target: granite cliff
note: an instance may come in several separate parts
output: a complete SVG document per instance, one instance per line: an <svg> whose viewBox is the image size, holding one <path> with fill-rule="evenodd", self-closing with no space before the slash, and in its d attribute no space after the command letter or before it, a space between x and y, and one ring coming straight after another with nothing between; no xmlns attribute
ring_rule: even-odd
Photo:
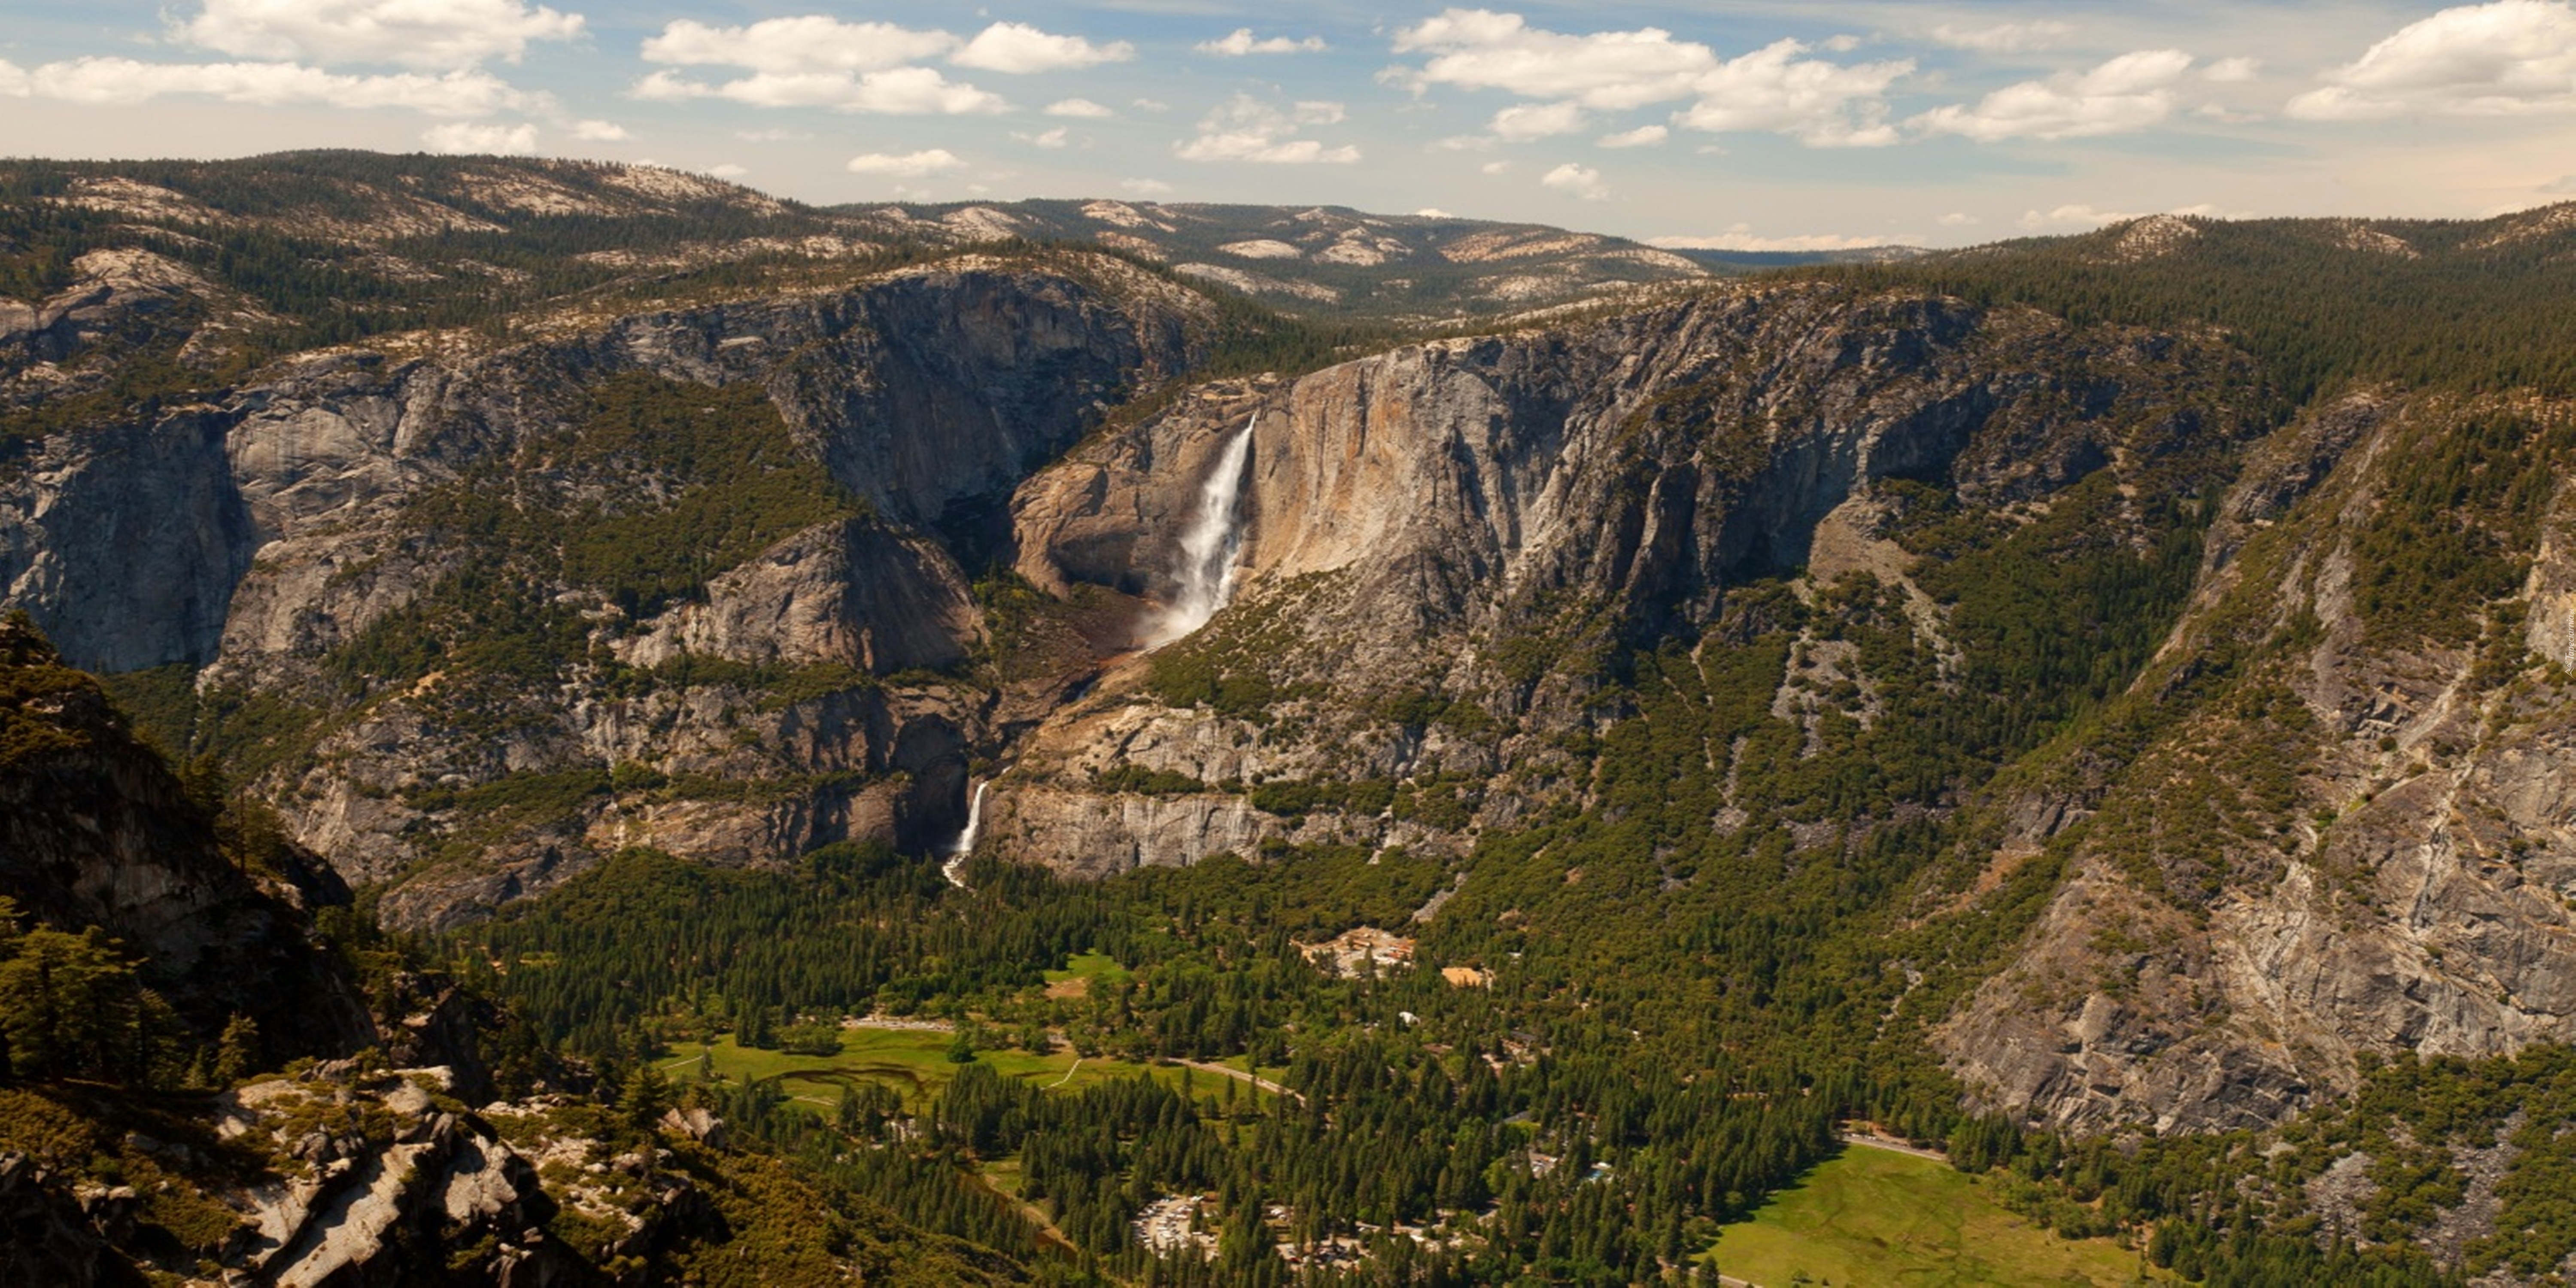
<svg viewBox="0 0 2576 1288"><path fill-rule="evenodd" d="M1741 287L1603 322L1416 346L1265 387L1217 387L1164 416L1089 444L1020 488L1020 572L1035 585L1157 595L1184 512L1220 440L1249 421L1253 451L1242 491L1242 585L1227 613L1190 640L1125 664L1033 735L1017 770L998 779L985 838L1006 852L1093 874L1256 845L1266 837L1344 837L1465 853L1478 830L1584 794L1519 786L1572 772L1558 741L1621 718L1602 667L1622 647L1709 630L1731 590L1799 574L1817 588L1858 572L1890 579L1928 648L1948 649L1941 608L1905 577L1913 557L1877 533L1892 498L1880 485L1942 480L1967 504L1995 513L2042 502L2096 471L2181 482L2250 435L2244 373L2220 347L2167 335L2076 328L2028 311L1973 309L1951 300L1806 287ZM1490 814L1451 828L1321 810L1294 824L1253 807L1245 789L1266 780L1426 781L1474 778ZM1156 790L1104 798L1084 784L1128 765L1160 776ZM1257 694L1252 700L1185 701L1190 673Z"/></svg>
<svg viewBox="0 0 2576 1288"><path fill-rule="evenodd" d="M954 828L964 794L963 753L984 697L949 678L984 642L966 571L941 531L972 544L1025 470L1068 446L1111 399L1183 368L1207 319L1199 298L1109 259L1074 257L1049 266L965 258L798 296L627 316L558 342L405 357L365 348L295 356L216 398L117 429L51 437L26 448L0 524L12 592L81 663L123 672L168 665L192 672L190 709L266 723L264 784L296 835L361 882L391 879L433 853L451 821L517 783L539 800L524 823L459 843L484 861L389 903L396 918L434 924L461 906L538 891L612 846L647 837L724 862L786 858L831 838L875 837L917 845ZM699 418L686 448L670 442L671 417ZM540 670L569 688L528 691Z"/></svg>
<svg viewBox="0 0 2576 1288"><path fill-rule="evenodd" d="M2358 393L2314 409L2257 452L2222 507L2193 607L2110 721L2142 747L2128 762L2036 764L1999 807L2033 823L1995 853L1998 870L2029 861L2062 862L2067 879L2023 949L1942 1032L1942 1043L1965 1074L1994 1098L2072 1125L2203 1129L2270 1122L2352 1084L2357 1055L2394 1050L2483 1058L2576 1036L2576 937L2563 784L2567 751L2568 407L2534 399L2413 396Z"/></svg>

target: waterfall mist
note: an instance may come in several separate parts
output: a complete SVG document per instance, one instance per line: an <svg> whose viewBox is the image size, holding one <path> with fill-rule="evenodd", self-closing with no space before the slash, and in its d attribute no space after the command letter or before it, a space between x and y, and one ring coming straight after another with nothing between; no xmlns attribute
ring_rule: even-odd
<svg viewBox="0 0 2576 1288"><path fill-rule="evenodd" d="M1181 534L1179 557L1174 572L1176 590L1170 602L1159 613L1148 636L1147 648L1158 648L1190 634L1204 624L1230 600L1236 584L1236 561L1241 545L1240 501L1254 424L1249 419L1223 449L1215 467L1201 488L1199 505L1188 528Z"/></svg>

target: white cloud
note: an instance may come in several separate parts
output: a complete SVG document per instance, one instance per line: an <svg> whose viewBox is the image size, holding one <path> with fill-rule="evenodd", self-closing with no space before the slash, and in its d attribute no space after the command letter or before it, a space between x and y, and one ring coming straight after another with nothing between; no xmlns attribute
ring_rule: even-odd
<svg viewBox="0 0 2576 1288"><path fill-rule="evenodd" d="M813 137L812 133L780 128L753 130L737 130L732 133L735 138L749 142L778 142L807 140Z"/></svg>
<svg viewBox="0 0 2576 1288"><path fill-rule="evenodd" d="M1121 41L1098 46L1080 37L1050 34L1030 25L1013 22L995 22L948 59L955 65L1010 74L1023 74L1093 67L1104 63L1126 61L1136 56L1133 44Z"/></svg>
<svg viewBox="0 0 2576 1288"><path fill-rule="evenodd" d="M1148 178L1130 178L1120 181L1120 187L1124 190L1140 196L1155 197L1170 195L1176 190L1171 183Z"/></svg>
<svg viewBox="0 0 2576 1288"><path fill-rule="evenodd" d="M1588 201L1602 201L1610 199L1611 193L1602 182L1599 170L1569 162L1556 167L1540 178L1540 183L1547 188Z"/></svg>
<svg viewBox="0 0 2576 1288"><path fill-rule="evenodd" d="M1013 138L1040 148L1049 149L1061 149L1068 145L1068 127L1057 127L1035 134L1015 132Z"/></svg>
<svg viewBox="0 0 2576 1288"><path fill-rule="evenodd" d="M582 120L574 123L571 130L576 138L589 141L621 141L630 138L629 132L615 123L602 120Z"/></svg>
<svg viewBox="0 0 2576 1288"><path fill-rule="evenodd" d="M1930 134L1951 133L1986 142L2025 137L2051 141L2140 130L2167 119L2174 110L2172 87L2185 75L2194 60L2178 50L2150 50L2117 56L2082 74L2062 74L2043 81L2027 81L1996 90L1974 105L1947 105L1915 117L1907 123Z"/></svg>
<svg viewBox="0 0 2576 1288"><path fill-rule="evenodd" d="M291 63L158 64L114 57L91 57L42 65L25 76L26 92L41 97L86 104L134 104L169 95L200 95L260 106L324 106L346 109L405 108L439 116L478 117L506 110L551 111L554 100L542 92L523 91L484 72L452 72L444 74L346 75Z"/></svg>
<svg viewBox="0 0 2576 1288"><path fill-rule="evenodd" d="M1140 97L1131 101L1131 107L1139 111L1151 113L1158 113L1170 110L1170 104L1152 98Z"/></svg>
<svg viewBox="0 0 2576 1288"><path fill-rule="evenodd" d="M1589 121L1580 105L1571 101L1543 104L1525 104L1501 109L1493 118L1489 127L1494 135L1506 141L1520 142L1575 133L1585 128Z"/></svg>
<svg viewBox="0 0 2576 1288"><path fill-rule="evenodd" d="M2494 3L2446 9L2409 25L2371 47L2357 61L2324 74L2327 86L2293 97L2286 106L2289 116L2311 120L2365 120L2412 114L2495 117L2576 110L2576 8L2562 0L2498 0Z"/></svg>
<svg viewBox="0 0 2576 1288"><path fill-rule="evenodd" d="M1709 47L1656 28L1571 35L1533 28L1518 14L1454 8L1396 33L1395 52L1431 55L1421 67L1392 69L1388 78L1420 93L1434 86L1502 90L1526 98L1600 111L1623 111L1658 102L1694 100L1674 121L1692 129L1778 131L1819 146L1879 145L1896 141L1880 97L1894 81L1913 72L1911 60L1846 65L1808 57L1810 45L1786 39L1727 61Z"/></svg>
<svg viewBox="0 0 2576 1288"><path fill-rule="evenodd" d="M907 29L892 24L871 22L847 23L821 14L770 19L739 27L716 27L686 19L669 22L660 34L644 41L640 51L644 61L684 66L729 66L775 74L814 73L860 73L889 69L946 53L959 46L958 38L944 31Z"/></svg>
<svg viewBox="0 0 2576 1288"><path fill-rule="evenodd" d="M845 165L845 169L852 173L914 178L949 172L962 168L968 163L945 149L928 149L906 154L865 154L851 158Z"/></svg>
<svg viewBox="0 0 2576 1288"><path fill-rule="evenodd" d="M1666 249L1692 249L1761 252L1814 252L1878 247L1892 244L1887 236L1824 234L1803 234L1787 236L1760 236L1753 233L1749 224L1737 223L1721 233L1712 235L1656 237L1647 239L1649 244Z"/></svg>
<svg viewBox="0 0 2576 1288"><path fill-rule="evenodd" d="M1249 28L1239 28L1222 39L1198 42L1193 48L1199 53L1227 57L1288 54L1325 51L1330 47L1319 37L1309 36L1301 40L1282 36L1255 40Z"/></svg>
<svg viewBox="0 0 2576 1288"><path fill-rule="evenodd" d="M1950 212L1940 216L1936 222L1943 227L1960 227L1971 226L1981 222L1977 217L1963 212Z"/></svg>
<svg viewBox="0 0 2576 1288"><path fill-rule="evenodd" d="M1662 145L1667 139L1670 131L1663 125L1652 124L1605 136L1597 140L1600 146L1613 149L1623 149Z"/></svg>
<svg viewBox="0 0 2576 1288"><path fill-rule="evenodd" d="M949 81L934 68L900 67L853 76L845 73L759 73L719 85L688 80L668 70L649 74L629 90L636 98L664 102L717 97L758 107L823 107L843 112L900 115L961 115L1000 112L1009 107L1004 99L965 83Z"/></svg>
<svg viewBox="0 0 2576 1288"><path fill-rule="evenodd" d="M1941 44L1980 52L2005 54L2031 52L2056 47L2074 33L2070 24L2051 20L2036 20L1966 28L1955 24L1943 24L1933 28L1932 37Z"/></svg>
<svg viewBox="0 0 2576 1288"><path fill-rule="evenodd" d="M2216 83L2240 83L2253 80L2259 72L2261 65L2259 60L2249 57L2232 57L2215 61L2202 72L2203 79Z"/></svg>
<svg viewBox="0 0 2576 1288"><path fill-rule="evenodd" d="M583 31L584 18L516 0L206 0L195 18L173 25L173 35L184 41L241 57L322 62L389 62L419 68L466 69L493 57L516 62L531 41L572 39Z"/></svg>
<svg viewBox="0 0 2576 1288"><path fill-rule="evenodd" d="M847 22L818 14L765 20L740 27L718 27L686 19L672 22L642 45L646 61L681 66L724 66L750 73L722 84L691 80L669 70L653 72L630 91L639 98L668 101L719 98L762 107L827 107L839 111L910 115L960 115L1006 111L1006 100L919 63L940 56L955 65L1012 74L1087 67L1134 57L1133 46L1121 41L1101 46L1078 37L1054 35L1022 23L994 23L969 41L944 31L911 29L885 23ZM1064 116L1108 115L1106 108L1074 98L1056 104L1049 112Z"/></svg>
<svg viewBox="0 0 2576 1288"><path fill-rule="evenodd" d="M1675 116L1676 125L1707 132L1772 131L1791 135L1812 146L1884 146L1898 141L1882 97L1891 84L1914 71L1911 59L1847 65L1800 57L1807 48L1802 42L1785 39L1720 65L1697 80L1698 101Z"/></svg>
<svg viewBox="0 0 2576 1288"><path fill-rule="evenodd" d="M1434 207L1424 207L1413 212L1414 217L1422 218L1445 219L1457 218L1453 213Z"/></svg>
<svg viewBox="0 0 2576 1288"><path fill-rule="evenodd" d="M738 164L723 163L711 167L705 172L711 176L730 180L742 178L750 173L746 167Z"/></svg>
<svg viewBox="0 0 2576 1288"><path fill-rule="evenodd" d="M2540 187L2538 191L2544 194L2557 195L2576 194L2576 174L2569 174Z"/></svg>
<svg viewBox="0 0 2576 1288"><path fill-rule="evenodd" d="M1623 110L1689 96L1694 78L1718 65L1716 54L1706 45L1674 39L1669 32L1654 28L1576 36L1530 28L1520 15L1454 8L1397 33L1393 46L1397 53L1432 53L1428 63L1406 75L1416 89L1436 84L1468 89L1501 89L1524 97L1574 101L1597 110Z"/></svg>
<svg viewBox="0 0 2576 1288"><path fill-rule="evenodd" d="M0 59L0 96L13 97L25 97L29 95L31 78L27 71L4 59Z"/></svg>
<svg viewBox="0 0 2576 1288"><path fill-rule="evenodd" d="M1292 137L1308 125L1338 123L1345 112L1339 103L1302 101L1286 112L1240 93L1202 118L1196 137L1175 145L1175 156L1192 161L1230 161L1278 164L1351 164L1361 160L1360 149L1350 145L1328 146L1315 140Z"/></svg>
<svg viewBox="0 0 2576 1288"><path fill-rule="evenodd" d="M524 155L535 153L537 130L533 124L508 125L455 122L432 127L423 133L422 140L434 152L449 154L479 154Z"/></svg>
<svg viewBox="0 0 2576 1288"><path fill-rule="evenodd" d="M1049 105L1042 110L1047 116L1076 119L1106 119L1116 115L1112 109L1087 99L1079 98L1069 98Z"/></svg>

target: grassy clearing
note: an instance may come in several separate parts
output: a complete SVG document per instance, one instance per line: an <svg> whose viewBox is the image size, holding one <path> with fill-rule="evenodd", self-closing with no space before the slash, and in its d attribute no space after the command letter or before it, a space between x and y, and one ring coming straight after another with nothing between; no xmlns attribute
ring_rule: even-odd
<svg viewBox="0 0 2576 1288"><path fill-rule="evenodd" d="M1130 972L1109 956L1094 952L1073 955L1069 960L1065 969L1044 972L1046 994L1051 997L1068 998L1087 997L1094 981L1106 983L1119 983L1131 978Z"/></svg>
<svg viewBox="0 0 2576 1288"><path fill-rule="evenodd" d="M859 1078L886 1083L902 1094L908 1110L921 1111L961 1067L947 1058L953 1035L938 1031L859 1028L842 1030L843 1051L827 1057L739 1047L729 1033L711 1045L683 1044L662 1064L675 1080L695 1076L703 1052L706 1067L717 1077L744 1082L775 1080L787 1095L825 1104L837 1103L843 1086ZM1048 1090L1072 1091L1101 1082L1147 1074L1177 1089L1186 1081L1200 1099L1223 1092L1221 1076L1169 1066L1150 1066L1097 1057L1078 1060L1070 1050L1061 1048L1045 1056L1014 1049L980 1050L977 1059L1005 1077L1022 1079ZM1257 1095L1250 1087L1239 1087L1238 1094Z"/></svg>
<svg viewBox="0 0 2576 1288"><path fill-rule="evenodd" d="M2141 1282L2141 1256L2107 1239L2064 1240L2000 1206L1990 1182L1961 1174L1942 1162L1856 1146L1814 1169L1797 1185L1774 1196L1750 1220L1726 1227L1707 1257L1725 1274L1771 1288L1800 1283L1843 1285L1901 1285L1911 1288L2042 1288L2125 1285ZM2146 1282L2171 1282L2170 1275L2155 1273Z"/></svg>

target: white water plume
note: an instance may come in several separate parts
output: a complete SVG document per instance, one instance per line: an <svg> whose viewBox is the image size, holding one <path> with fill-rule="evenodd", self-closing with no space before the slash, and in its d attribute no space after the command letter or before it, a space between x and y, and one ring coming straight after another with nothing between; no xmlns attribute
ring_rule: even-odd
<svg viewBox="0 0 2576 1288"><path fill-rule="evenodd" d="M967 888L960 873L974 849L980 829L981 815L987 791L992 784L989 780L976 785L970 797L969 811L964 827L949 848L949 856L942 866L942 875L953 885L961 889Z"/></svg>
<svg viewBox="0 0 2576 1288"><path fill-rule="evenodd" d="M1222 451L1215 467L1202 486L1197 513L1180 538L1180 555L1175 570L1176 592L1156 620L1147 647L1156 648L1182 638L1202 626L1229 602L1236 585L1236 562L1241 546L1240 500L1254 425L1249 419Z"/></svg>

